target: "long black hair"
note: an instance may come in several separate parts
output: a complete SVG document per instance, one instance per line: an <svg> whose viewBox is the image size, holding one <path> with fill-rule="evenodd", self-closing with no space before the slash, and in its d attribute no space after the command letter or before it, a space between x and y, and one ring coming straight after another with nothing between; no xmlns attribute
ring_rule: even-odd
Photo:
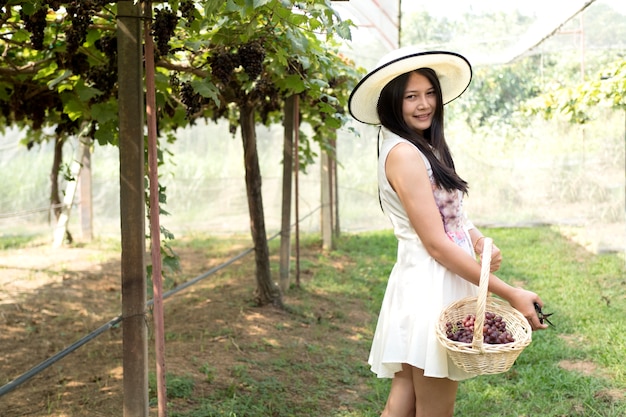
<svg viewBox="0 0 626 417"><path fill-rule="evenodd" d="M377 106L377 111L382 125L394 133L410 142L424 154L430 163L436 185L449 191L459 190L466 194L469 188L467 182L461 178L456 172L453 160L444 135L444 108L440 83L435 71L429 68L421 68L413 71L426 77L432 85L436 93L437 103L431 126L421 135L409 127L403 118L403 102L405 91L411 72L400 75L388 83L381 92Z"/></svg>

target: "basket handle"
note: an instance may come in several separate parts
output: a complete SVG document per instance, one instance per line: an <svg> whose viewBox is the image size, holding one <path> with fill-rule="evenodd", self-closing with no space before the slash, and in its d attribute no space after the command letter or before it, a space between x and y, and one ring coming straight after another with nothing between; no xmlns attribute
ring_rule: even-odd
<svg viewBox="0 0 626 417"><path fill-rule="evenodd" d="M488 292L488 287L490 274L492 247L492 238L485 237L484 242L483 251L481 255L481 272L477 297L476 306L476 315L474 325L474 331L472 345L476 349L483 353L483 331L486 308L486 303Z"/></svg>

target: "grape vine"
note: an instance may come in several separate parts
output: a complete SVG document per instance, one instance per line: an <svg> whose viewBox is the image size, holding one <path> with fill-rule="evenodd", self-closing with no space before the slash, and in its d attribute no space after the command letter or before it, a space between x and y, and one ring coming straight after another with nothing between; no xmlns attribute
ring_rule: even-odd
<svg viewBox="0 0 626 417"><path fill-rule="evenodd" d="M115 37L105 33L95 43L96 48L106 57L98 63L94 58L93 51L89 52L85 43L94 18L111 2L103 0L39 0L30 8L15 6L6 1L1 3L8 17L12 12L19 13L21 28L29 33L29 42L19 46L9 45L7 51L11 55L10 48L15 48L13 54L19 51L42 51L44 58L51 57L57 68L79 77L102 92L91 102L108 100L116 91L117 73L117 47ZM64 113L64 107L58 92L37 79L30 79L17 73L4 75L7 82L6 99L0 99L0 110L7 123L23 122L35 130L39 130L45 125L55 125L55 130L58 135L71 134L77 130L77 122L69 120ZM63 73L59 72L55 77Z"/></svg>

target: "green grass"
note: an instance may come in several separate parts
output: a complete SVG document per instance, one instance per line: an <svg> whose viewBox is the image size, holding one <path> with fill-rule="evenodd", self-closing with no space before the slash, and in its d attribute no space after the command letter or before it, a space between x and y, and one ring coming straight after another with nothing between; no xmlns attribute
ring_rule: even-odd
<svg viewBox="0 0 626 417"><path fill-rule="evenodd" d="M192 377L186 376L181 376L174 373L166 373L165 379L167 390L167 397L171 399L174 398L182 398L187 399L192 396L195 383ZM150 401L153 405L157 403L157 380L155 372L150 372L149 377L149 393Z"/></svg>
<svg viewBox="0 0 626 417"><path fill-rule="evenodd" d="M533 342L520 356L511 370L503 374L477 377L460 384L455 416L472 417L538 416L559 417L594 416L613 417L626 416L626 376L623 361L626 350L626 312L624 260L619 254L595 255L572 243L550 228L492 229L486 231L503 251L505 261L500 272L501 278L538 292L545 303L545 312L554 312L555 328L534 334ZM335 350L325 352L323 362L306 362L292 356L279 355L260 365L269 371L265 378L246 373L246 364L232 370L233 383L203 399L197 408L180 413L172 412L172 417L251 416L288 416L321 415L317 403L338 389L365 384L361 394L347 403L337 404L336 410L323 414L332 417L378 417L388 393L389 380L379 380L367 369L366 358L354 362L354 350L368 351L370 342L367 334L355 345L337 343ZM350 300L362 300L371 317L369 325L372 331L385 288L386 280L395 258L395 238L387 231L342 236L337 243L337 249L302 262L301 268L314 274L314 278L299 289L303 302L296 310L304 319L311 318L315 303L314 294L321 292L335 301L335 314L344 314ZM294 377L303 372L319 374L319 378L305 381ZM313 355L323 347L313 341L305 347ZM272 371L282 372L292 378L276 378ZM316 243L314 238L302 241L304 246ZM339 269L335 265L340 259L343 267Z"/></svg>
<svg viewBox="0 0 626 417"><path fill-rule="evenodd" d="M17 248L26 247L32 244L36 243L37 240L41 238L41 236L33 235L12 234L6 235L2 234L4 235L0 235L0 250L19 249Z"/></svg>
<svg viewBox="0 0 626 417"><path fill-rule="evenodd" d="M337 249L327 252L321 252L319 239L315 234L301 237L302 248L308 250L300 265L304 277L301 287L292 286L287 296L289 311L274 319L270 333L245 342L234 323L204 336L223 338L235 361L224 370L198 347L199 358L191 358L197 375L173 368L167 376L170 417L316 416L323 417L378 417L387 397L390 381L377 379L370 371L366 362L377 315L395 257L396 241L392 233L387 231L343 235L337 241ZM472 417L595 417L626 417L626 368L623 364L626 348L626 274L623 254L592 254L561 236L557 231L549 228L483 229L503 251L504 260L499 275L506 281L523 286L540 294L556 328L534 333L531 345L523 351L510 371L502 374L477 377L460 383L455 416ZM207 250L207 255L232 253L234 247L248 248L245 239L208 238L198 235L178 245ZM253 263L248 261L223 271L222 277L248 277ZM308 329L304 341L283 337L280 345L273 341L298 326ZM248 300L231 300L243 311L251 308ZM278 241L270 242L272 257L278 252ZM154 375L150 383L151 401L155 401ZM360 312L361 322L351 322L354 311ZM172 333L173 340L183 340L185 335ZM215 277L217 289L221 278ZM8 246L15 247L14 239Z"/></svg>
<svg viewBox="0 0 626 417"><path fill-rule="evenodd" d="M555 313L553 317L556 328L534 333L532 343L520 356L510 373L472 379L461 384L458 397L457 416L591 416L616 417L626 415L626 376L623 361L626 350L626 300L624 296L626 281L623 257L616 254L594 255L567 241L558 234L548 229L496 229L488 231L503 252L505 259L500 276L510 282L521 282L526 287L539 293L545 303L544 311Z"/></svg>

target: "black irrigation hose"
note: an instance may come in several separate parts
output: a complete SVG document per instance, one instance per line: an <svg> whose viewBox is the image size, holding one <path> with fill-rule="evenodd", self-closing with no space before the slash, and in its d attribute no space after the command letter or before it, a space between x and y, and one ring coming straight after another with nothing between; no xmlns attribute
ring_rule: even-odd
<svg viewBox="0 0 626 417"><path fill-rule="evenodd" d="M28 371L0 388L0 397L8 393L37 374L63 358L85 344L124 320L122 316L118 316L91 333L72 344L61 351L32 368ZM254 250L254 248L249 248L225 262L163 294L163 300L173 295L228 266L245 256ZM268 238L268 242L279 236L279 232ZM318 209L315 209L306 216L301 219L302 220L312 215ZM147 306L154 305L152 299L147 302Z"/></svg>
<svg viewBox="0 0 626 417"><path fill-rule="evenodd" d="M224 263L219 265L200 275L168 291L163 294L163 299L165 299L172 295L181 291L203 279L222 269L243 257L248 254L254 250L254 248L249 248ZM150 307L153 303L153 298L146 303Z"/></svg>
<svg viewBox="0 0 626 417"><path fill-rule="evenodd" d="M0 397L14 389L38 373L42 371L58 361L107 330L119 323L122 319L122 317L118 316L88 335L79 340L61 351L32 368L28 371L0 388Z"/></svg>

